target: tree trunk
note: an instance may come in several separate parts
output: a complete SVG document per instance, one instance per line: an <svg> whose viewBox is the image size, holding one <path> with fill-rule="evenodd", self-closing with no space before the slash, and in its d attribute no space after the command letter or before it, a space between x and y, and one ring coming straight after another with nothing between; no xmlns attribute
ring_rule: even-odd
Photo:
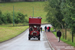
<svg viewBox="0 0 75 50"><path fill-rule="evenodd" d="M65 40L67 37L67 29L65 25Z"/></svg>
<svg viewBox="0 0 75 50"><path fill-rule="evenodd" d="M73 41L73 30L72 32L72 43Z"/></svg>

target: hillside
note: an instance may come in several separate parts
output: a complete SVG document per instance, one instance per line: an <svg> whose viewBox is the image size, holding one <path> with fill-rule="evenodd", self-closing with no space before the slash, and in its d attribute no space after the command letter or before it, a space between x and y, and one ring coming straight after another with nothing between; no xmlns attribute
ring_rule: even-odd
<svg viewBox="0 0 75 50"><path fill-rule="evenodd" d="M33 6L34 8L34 17L41 16L42 18L42 23L46 23L45 19L46 21L46 12L44 12L44 3L46 2L12 2L10 3L0 3L0 9L3 13L8 12L12 13L13 11L13 4L14 6L14 11L16 12L20 12L24 14L27 14L28 15L27 20L29 16L33 16Z"/></svg>

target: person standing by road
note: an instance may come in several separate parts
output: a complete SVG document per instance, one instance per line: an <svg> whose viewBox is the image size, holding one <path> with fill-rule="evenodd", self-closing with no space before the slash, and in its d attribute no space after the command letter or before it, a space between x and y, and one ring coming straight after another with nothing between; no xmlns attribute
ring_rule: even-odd
<svg viewBox="0 0 75 50"><path fill-rule="evenodd" d="M50 31L50 25L49 27L49 33Z"/></svg>
<svg viewBox="0 0 75 50"><path fill-rule="evenodd" d="M47 27L47 31L49 32L49 27Z"/></svg>
<svg viewBox="0 0 75 50"><path fill-rule="evenodd" d="M60 30L57 31L58 42L60 42L61 34Z"/></svg>
<svg viewBox="0 0 75 50"><path fill-rule="evenodd" d="M41 33L42 31L42 27L40 27Z"/></svg>
<svg viewBox="0 0 75 50"><path fill-rule="evenodd" d="M47 29L47 26L45 26L45 33Z"/></svg>

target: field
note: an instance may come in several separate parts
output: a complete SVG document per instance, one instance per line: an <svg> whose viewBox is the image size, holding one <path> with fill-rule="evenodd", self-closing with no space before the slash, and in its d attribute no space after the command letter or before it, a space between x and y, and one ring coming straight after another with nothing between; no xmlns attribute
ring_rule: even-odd
<svg viewBox="0 0 75 50"><path fill-rule="evenodd" d="M33 11L34 13L34 17L38 17L41 16L42 18L42 23L47 23L46 18L46 13L48 13L44 11L44 8L45 2L13 2L9 3L0 3L0 10L4 13L8 12L11 13L13 12L13 5L14 7L14 12L20 12L24 14L27 14L28 17L26 18L28 19L29 16L33 16Z"/></svg>
<svg viewBox="0 0 75 50"><path fill-rule="evenodd" d="M0 27L0 42L2 42L10 39L18 35L24 31L29 27L27 26L18 26L16 27Z"/></svg>

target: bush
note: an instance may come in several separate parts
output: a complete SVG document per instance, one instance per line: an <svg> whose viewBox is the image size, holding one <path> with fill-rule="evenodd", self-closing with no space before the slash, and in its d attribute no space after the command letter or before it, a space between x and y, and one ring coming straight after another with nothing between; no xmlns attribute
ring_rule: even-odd
<svg viewBox="0 0 75 50"><path fill-rule="evenodd" d="M0 25L3 24L2 17L2 11L0 9Z"/></svg>
<svg viewBox="0 0 75 50"><path fill-rule="evenodd" d="M3 14L2 16L2 20L4 24L11 23L12 23L12 19L10 13L6 12L8 13Z"/></svg>
<svg viewBox="0 0 75 50"><path fill-rule="evenodd" d="M0 25L3 23L1 19L0 20Z"/></svg>
<svg viewBox="0 0 75 50"><path fill-rule="evenodd" d="M0 12L0 24L1 24L5 23L3 24L13 23L13 14L11 14L8 12L4 14L3 15L1 10ZM19 12L15 13L14 14L14 21L16 24L20 23L24 23L22 24L29 22L24 18L28 15L25 15Z"/></svg>
<svg viewBox="0 0 75 50"><path fill-rule="evenodd" d="M4 24L7 24L7 17L5 17L4 13L2 16L2 20Z"/></svg>
<svg viewBox="0 0 75 50"><path fill-rule="evenodd" d="M7 18L7 22L10 23L12 23L12 19L10 13L6 13L5 17Z"/></svg>
<svg viewBox="0 0 75 50"><path fill-rule="evenodd" d="M19 13L15 14L15 23L23 23L28 21L24 18L28 15L21 14L23 13L17 12Z"/></svg>

